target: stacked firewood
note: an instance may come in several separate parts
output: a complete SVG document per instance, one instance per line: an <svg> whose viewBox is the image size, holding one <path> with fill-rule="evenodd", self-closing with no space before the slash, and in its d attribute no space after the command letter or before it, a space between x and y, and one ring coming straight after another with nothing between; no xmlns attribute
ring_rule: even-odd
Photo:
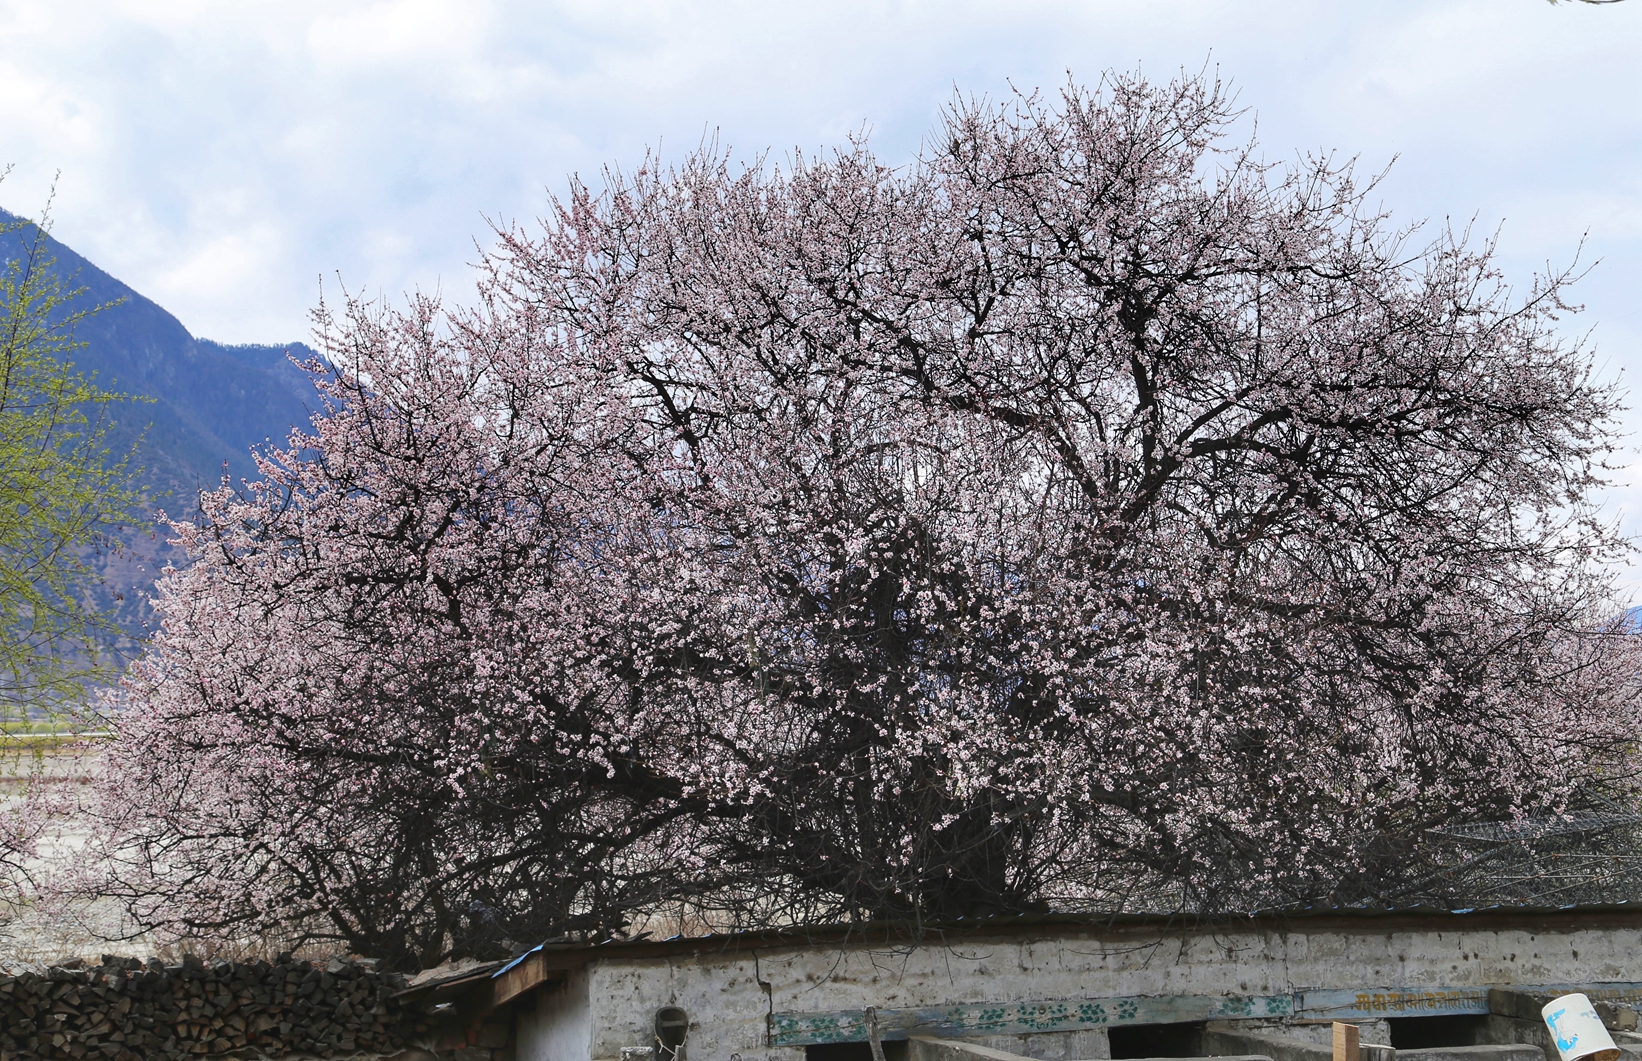
<svg viewBox="0 0 1642 1061"><path fill-rule="evenodd" d="M206 963L192 957L177 965L107 957L98 966L0 968L0 1061L95 1058L99 1061L155 1061L225 1054L247 1057L293 1054L325 1055L392 1052L417 1032L414 1015L400 1013L391 996L406 983L401 975L376 971L369 963L337 959L320 965L282 955L273 961Z"/></svg>

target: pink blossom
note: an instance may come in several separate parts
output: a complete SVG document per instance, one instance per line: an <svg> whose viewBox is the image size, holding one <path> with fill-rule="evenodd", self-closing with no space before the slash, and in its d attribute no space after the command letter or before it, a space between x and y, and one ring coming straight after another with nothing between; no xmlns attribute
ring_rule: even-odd
<svg viewBox="0 0 1642 1061"><path fill-rule="evenodd" d="M105 794L105 848L123 867L112 882L142 921L213 933L280 925L423 961L566 930L615 930L666 903L688 903L726 924L889 916L923 921L1048 906L1221 909L1420 895L1423 831L1446 822L1525 816L1627 791L1637 691L1636 653L1606 571L1627 547L1593 510L1618 397L1592 379L1589 351L1560 337L1564 276L1512 295L1486 246L1446 231L1424 246L1369 206L1350 169L1325 158L1277 168L1227 139L1234 115L1218 84L1108 78L1097 91L955 105L915 165L894 170L859 143L831 157L740 168L713 151L574 191L536 231L507 229L486 261L481 308L457 313L420 298L402 312L350 301L338 317L321 310L328 409L261 464L261 481L204 495L197 517L172 524L194 561L162 585L163 631L127 679Z"/></svg>

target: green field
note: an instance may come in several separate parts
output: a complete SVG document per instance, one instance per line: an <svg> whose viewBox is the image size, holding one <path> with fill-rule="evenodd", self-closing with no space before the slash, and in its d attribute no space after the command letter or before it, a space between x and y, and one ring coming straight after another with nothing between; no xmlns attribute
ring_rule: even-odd
<svg viewBox="0 0 1642 1061"><path fill-rule="evenodd" d="M48 748L89 740L98 740L110 735L106 729L88 730L78 724L62 721L15 720L0 723L0 748Z"/></svg>

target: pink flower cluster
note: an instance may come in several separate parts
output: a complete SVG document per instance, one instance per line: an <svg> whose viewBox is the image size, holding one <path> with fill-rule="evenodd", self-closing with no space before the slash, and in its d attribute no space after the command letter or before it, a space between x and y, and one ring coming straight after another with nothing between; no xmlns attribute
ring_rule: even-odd
<svg viewBox="0 0 1642 1061"><path fill-rule="evenodd" d="M896 170L858 143L829 157L739 167L714 150L575 190L536 231L501 231L474 311L358 304L318 316L330 367L314 366L330 402L311 430L261 458L261 481L204 495L198 518L173 524L194 562L162 585L163 630L124 684L100 842L121 870L97 886L124 896L139 919L185 931L236 932L275 924L422 961L575 929L610 930L674 901L726 923L881 917L933 920L1059 905L1217 909L1414 895L1423 831L1444 823L1556 812L1597 794L1627 796L1637 691L1636 639L1617 625L1608 569L1625 547L1590 505L1611 445L1616 395L1593 381L1589 353L1557 332L1565 276L1508 292L1486 247L1447 233L1422 246L1368 205L1350 170L1324 158L1276 168L1228 139L1236 116L1218 84L1109 78L1096 90L954 105L917 163Z"/></svg>

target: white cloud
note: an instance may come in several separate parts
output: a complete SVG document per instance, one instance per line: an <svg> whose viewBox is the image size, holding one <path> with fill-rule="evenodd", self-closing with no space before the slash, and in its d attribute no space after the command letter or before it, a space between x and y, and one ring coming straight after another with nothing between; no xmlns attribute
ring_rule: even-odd
<svg viewBox="0 0 1642 1061"><path fill-rule="evenodd" d="M594 172L604 161L632 162L649 145L684 151L713 129L744 151L820 147L866 125L892 156L910 151L954 86L988 92L1060 83L1067 67L1092 80L1104 66L1143 67L1155 77L1213 62L1260 113L1263 139L1272 155L1324 145L1364 154L1371 166L1403 154L1387 190L1402 213L1513 215L1517 238L1545 246L1578 238L1559 227L1591 211L1616 240L1633 241L1639 190L1612 177L1637 169L1639 76L1632 61L1642 37L1642 3L1596 8L1520 0L1344 5L1323 2L991 3L491 3L420 0L369 3L35 2L0 4L0 143L21 168L5 198L26 208L55 168L64 170L61 234L140 287L247 224L264 224L287 238L262 242L262 284L284 288L285 318L300 329L316 273L393 267L358 279L392 291L416 277L459 271L482 215L532 216L571 170ZM172 305L200 330L239 333L233 297L218 286ZM384 255L370 232L407 232L418 246ZM198 208L226 196L244 204L233 212Z"/></svg>
<svg viewBox="0 0 1642 1061"><path fill-rule="evenodd" d="M184 297L239 301L258 282L264 262L281 257L283 249L280 232L272 225L262 221L221 230L214 238L192 244L185 254L156 276L154 285L145 293L163 305ZM268 317L267 307L247 306L245 310Z"/></svg>
<svg viewBox="0 0 1642 1061"><path fill-rule="evenodd" d="M481 49L487 41L491 12L488 4L475 0L456 4L434 0L393 0L316 16L308 26L306 37L310 55L322 67L348 69L411 64L438 69L461 57Z"/></svg>

